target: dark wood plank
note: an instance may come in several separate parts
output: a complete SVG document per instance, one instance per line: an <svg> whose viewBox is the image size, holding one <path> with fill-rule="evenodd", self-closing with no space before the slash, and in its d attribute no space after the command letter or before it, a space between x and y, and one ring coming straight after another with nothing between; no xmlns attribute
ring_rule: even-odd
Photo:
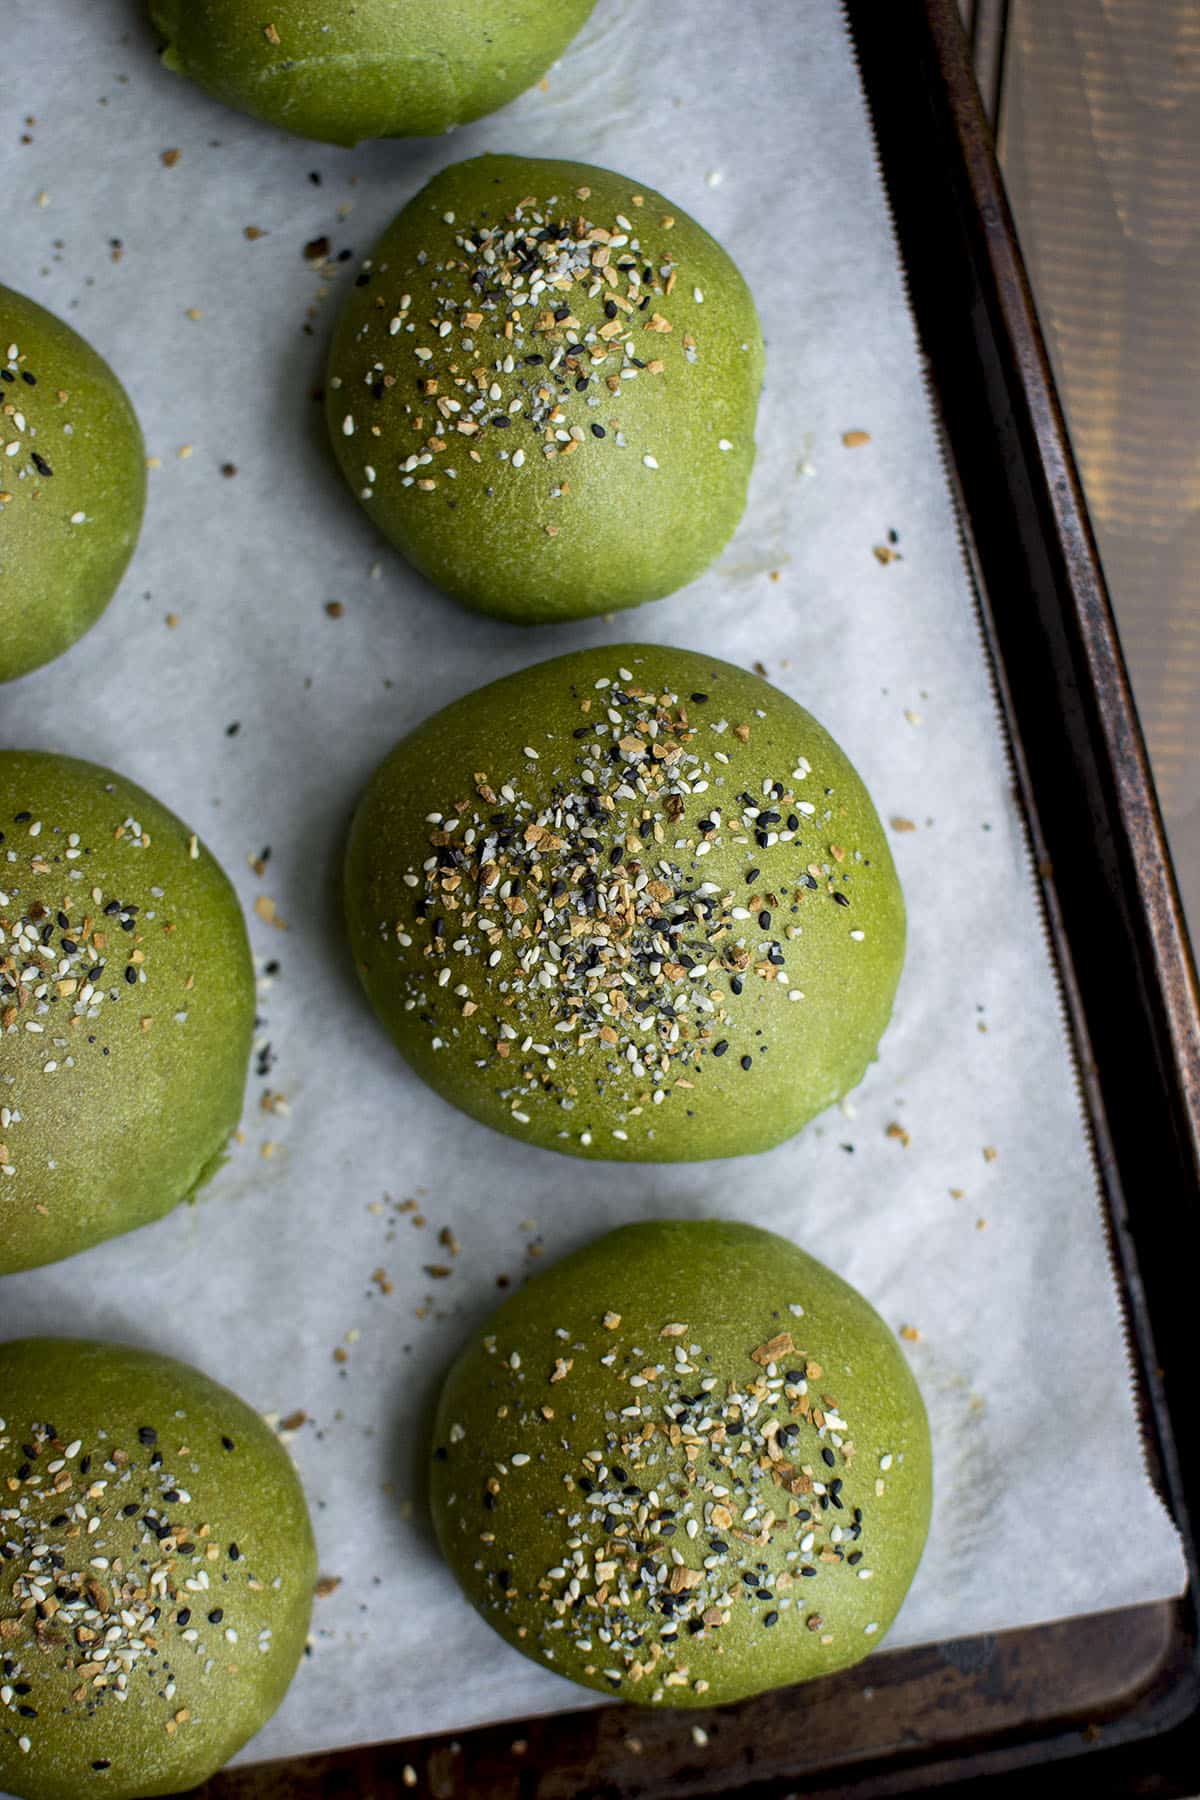
<svg viewBox="0 0 1200 1800"><path fill-rule="evenodd" d="M1006 180L1099 541L1193 930L1200 924L1200 433L1200 241L1196 197L1200 189L1200 9L1190 0L1014 0L1001 150Z"/></svg>

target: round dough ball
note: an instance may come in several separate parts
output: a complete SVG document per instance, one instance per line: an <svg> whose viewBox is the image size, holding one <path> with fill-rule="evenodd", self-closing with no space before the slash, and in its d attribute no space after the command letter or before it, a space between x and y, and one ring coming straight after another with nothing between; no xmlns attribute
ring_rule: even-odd
<svg viewBox="0 0 1200 1800"><path fill-rule="evenodd" d="M0 468L0 683L21 676L59 656L90 628L109 603L135 548L144 508L146 475L143 439L129 399L109 365L69 326L31 300L0 285L0 403L5 404L4 439L20 447Z"/></svg>
<svg viewBox="0 0 1200 1800"><path fill-rule="evenodd" d="M846 1668L878 1645L896 1616L922 1555L931 1509L931 1446L922 1397L893 1335L867 1302L833 1272L775 1234L742 1224L709 1220L641 1223L618 1229L531 1281L474 1335L448 1375L438 1409L430 1491L442 1551L470 1600L506 1641L559 1674L630 1701L671 1706L711 1706Z"/></svg>
<svg viewBox="0 0 1200 1800"><path fill-rule="evenodd" d="M754 454L754 425L763 368L762 338L752 298L736 266L717 242L662 195L623 176L584 164L484 155L445 170L407 205L381 240L347 296L330 353L325 403L334 450L351 488L391 542L433 583L477 610L523 624L577 618L658 599L700 575L721 551L742 517Z"/></svg>
<svg viewBox="0 0 1200 1800"><path fill-rule="evenodd" d="M448 706L404 738L372 778L353 820L346 869L346 904L353 952L370 999L407 1060L440 1094L487 1125L548 1148L599 1159L674 1161L739 1155L775 1146L859 1082L888 1020L901 968L905 928L902 897L883 829L861 780L831 736L795 702L757 677L711 657L661 646L627 645L575 652L509 676Z"/></svg>
<svg viewBox="0 0 1200 1800"><path fill-rule="evenodd" d="M588 17L596 0L387 0L356 0L354 5L294 0L272 12L243 0L150 0L151 20L166 44L162 60L221 101L267 122L308 137L348 146L366 138L436 134L490 113L530 87L562 53Z"/></svg>
<svg viewBox="0 0 1200 1800"><path fill-rule="evenodd" d="M254 978L245 927L236 895L221 868L185 825L143 790L107 769L68 757L38 752L0 752L0 1276L51 1262L160 1217L197 1191L224 1159L225 1145L240 1116L255 1010Z"/></svg>
<svg viewBox="0 0 1200 1800"><path fill-rule="evenodd" d="M59 1339L28 1339L0 1345L0 1713L0 1788L28 1800L121 1800L178 1793L212 1776L278 1708L304 1649L316 1575L315 1546L299 1478L276 1436L244 1401L191 1367L159 1355L119 1345ZM52 1616L44 1610L47 1595L58 1601Z"/></svg>

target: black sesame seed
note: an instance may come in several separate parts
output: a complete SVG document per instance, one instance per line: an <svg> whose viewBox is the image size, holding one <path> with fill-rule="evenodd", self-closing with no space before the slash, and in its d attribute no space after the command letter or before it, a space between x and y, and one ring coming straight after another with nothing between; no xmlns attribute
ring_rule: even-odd
<svg viewBox="0 0 1200 1800"><path fill-rule="evenodd" d="M860 1551L853 1551L846 1557L847 1565L854 1566L861 1562L864 1553Z"/></svg>
<svg viewBox="0 0 1200 1800"><path fill-rule="evenodd" d="M834 892L833 897L834 901L841 906L848 908L851 904L849 897L841 892Z"/></svg>
<svg viewBox="0 0 1200 1800"><path fill-rule="evenodd" d="M768 910L764 909L758 913L757 920L759 927L764 931L769 929L771 924L771 914Z"/></svg>
<svg viewBox="0 0 1200 1800"><path fill-rule="evenodd" d="M231 1452L236 1448L233 1440L227 1436L222 1436L221 1441L223 1449L227 1452Z"/></svg>
<svg viewBox="0 0 1200 1800"><path fill-rule="evenodd" d="M824 1447L821 1452L823 1460L827 1467L833 1468L836 1463L834 1452L829 1447Z"/></svg>
<svg viewBox="0 0 1200 1800"><path fill-rule="evenodd" d="M129 965L125 968L124 975L126 983L131 985L136 984L138 979L137 970L133 965Z"/></svg>
<svg viewBox="0 0 1200 1800"><path fill-rule="evenodd" d="M779 1615L778 1611L772 1610L765 1615L763 1619L763 1623L765 1627L773 1627L779 1621Z"/></svg>
<svg viewBox="0 0 1200 1800"><path fill-rule="evenodd" d="M184 1607L179 1610L176 1616L176 1622L181 1626L185 1626L189 1623L191 1616L190 1608Z"/></svg>
<svg viewBox="0 0 1200 1800"><path fill-rule="evenodd" d="M220 1624L224 1616L224 1612L222 1608L218 1607L211 1610L207 1615L208 1622L215 1625Z"/></svg>
<svg viewBox="0 0 1200 1800"><path fill-rule="evenodd" d="M594 437L601 439L605 438L607 434L605 428L594 421L591 425L591 431Z"/></svg>
<svg viewBox="0 0 1200 1800"><path fill-rule="evenodd" d="M492 417L490 421L494 428L505 429L510 427L511 421L507 414L497 414Z"/></svg>
<svg viewBox="0 0 1200 1800"><path fill-rule="evenodd" d="M749 1071L753 1065L753 1058L748 1054L742 1056L741 1060L741 1066L744 1071Z"/></svg>
<svg viewBox="0 0 1200 1800"><path fill-rule="evenodd" d="M725 1055L729 1048L728 1040L722 1039L712 1046L712 1055L719 1057Z"/></svg>
<svg viewBox="0 0 1200 1800"><path fill-rule="evenodd" d="M816 1568L811 1565L803 1565L800 1570L801 1577L811 1578L816 1576L817 1572Z"/></svg>
<svg viewBox="0 0 1200 1800"><path fill-rule="evenodd" d="M151 1446L157 1443L158 1434L155 1428L147 1425L138 1427L138 1440L145 1446Z"/></svg>
<svg viewBox="0 0 1200 1800"><path fill-rule="evenodd" d="M37 471L41 475L46 478L50 478L53 474L53 470L43 457L37 452L31 452L32 460Z"/></svg>

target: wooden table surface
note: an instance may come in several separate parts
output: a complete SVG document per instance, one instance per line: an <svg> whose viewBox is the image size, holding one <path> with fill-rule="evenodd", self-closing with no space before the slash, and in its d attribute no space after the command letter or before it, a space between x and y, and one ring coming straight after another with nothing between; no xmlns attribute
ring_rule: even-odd
<svg viewBox="0 0 1200 1800"><path fill-rule="evenodd" d="M1010 0L998 138L1002 163L1098 537L1194 937L1200 940L1200 7L1195 0Z"/></svg>

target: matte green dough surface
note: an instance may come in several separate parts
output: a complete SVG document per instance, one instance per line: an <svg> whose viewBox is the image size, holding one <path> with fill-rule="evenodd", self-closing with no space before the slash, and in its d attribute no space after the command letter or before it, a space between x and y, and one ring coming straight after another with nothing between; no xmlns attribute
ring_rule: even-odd
<svg viewBox="0 0 1200 1800"><path fill-rule="evenodd" d="M504 1638L533 1659L582 1684L644 1703L693 1707L723 1703L848 1667L878 1645L897 1614L923 1553L931 1509L931 1445L921 1394L890 1330L857 1291L788 1241L747 1224L710 1221L642 1223L618 1229L528 1283L469 1342L448 1376L437 1412L431 1501L442 1550L471 1602Z"/></svg>
<svg viewBox="0 0 1200 1800"><path fill-rule="evenodd" d="M409 1063L441 1095L493 1128L550 1148L598 1159L668 1161L742 1155L778 1144L859 1082L889 1018L905 948L904 904L882 826L860 778L830 735L793 700L746 671L698 653L645 644L574 652L507 677L444 708L400 742L369 783L352 824L346 867L346 906L353 953L371 1001Z"/></svg>
<svg viewBox="0 0 1200 1800"><path fill-rule="evenodd" d="M68 325L26 297L0 285L0 443L18 448L0 466L0 683L21 676L62 654L92 626L111 599L135 547L144 508L146 476L143 439L128 397L108 364Z"/></svg>
<svg viewBox="0 0 1200 1800"><path fill-rule="evenodd" d="M326 387L327 416L335 453L354 492L391 542L436 585L480 611L523 623L568 619L636 605L665 595L701 574L723 548L741 518L754 456L754 425L765 355L754 303L739 271L718 243L662 195L621 175L584 164L487 155L448 167L406 206L379 243L347 297L332 345Z"/></svg>
<svg viewBox="0 0 1200 1800"><path fill-rule="evenodd" d="M53 754L0 750L0 1276L50 1262L158 1218L196 1191L218 1165L240 1113L254 1020L254 979L245 927L235 893L219 865L177 818L136 785L96 765Z"/></svg>
<svg viewBox="0 0 1200 1800"><path fill-rule="evenodd" d="M166 43L164 62L222 101L267 122L309 137L349 146L364 138L436 134L490 113L532 85L560 55L590 14L596 0L353 0L281 0L274 8L244 0L150 0L151 19Z"/></svg>
<svg viewBox="0 0 1200 1800"><path fill-rule="evenodd" d="M305 1646L316 1572L315 1547L300 1482L280 1441L245 1402L189 1366L149 1352L112 1344L59 1339L28 1339L0 1345L0 1704L0 1788L28 1800L121 1800L178 1793L209 1777L266 1722L283 1698Z"/></svg>

